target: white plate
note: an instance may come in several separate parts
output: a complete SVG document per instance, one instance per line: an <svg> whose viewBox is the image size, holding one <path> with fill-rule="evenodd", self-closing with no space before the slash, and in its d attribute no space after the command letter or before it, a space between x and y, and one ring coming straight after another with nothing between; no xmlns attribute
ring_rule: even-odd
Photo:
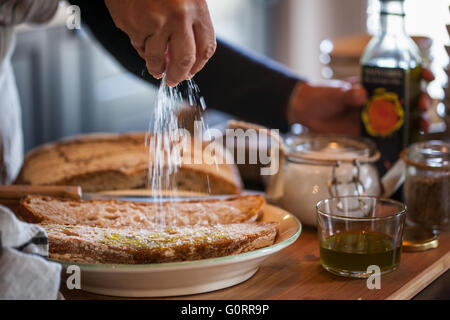
<svg viewBox="0 0 450 320"><path fill-rule="evenodd" d="M135 265L113 264L85 264L55 261L62 264L64 269L71 265L78 265L81 270L81 289L89 292L113 296L132 297L156 297L186 295L208 292L232 286L247 280L255 274L262 262L270 256L293 243L301 233L301 224L298 219L288 212L273 206L265 205L263 209L263 221L276 221L280 223L279 233L275 243L271 246L240 254L224 257L192 261L155 264Z"/></svg>

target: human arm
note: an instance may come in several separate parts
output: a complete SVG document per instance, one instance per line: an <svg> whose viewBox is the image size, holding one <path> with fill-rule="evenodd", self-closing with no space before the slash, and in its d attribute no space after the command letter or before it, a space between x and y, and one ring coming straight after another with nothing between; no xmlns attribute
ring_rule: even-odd
<svg viewBox="0 0 450 320"><path fill-rule="evenodd" d="M193 78L199 87L208 107L220 110L240 117L248 121L256 122L274 128L288 129L285 113L287 104L292 90L301 79L287 69L267 58L237 48L219 39L215 54L201 71ZM103 1L71 0L71 3L80 6L82 14L82 22L88 26L94 36L113 57L128 70L140 78L145 70L145 62L138 54L131 44L127 35L116 27ZM160 82L152 77L145 77L145 80L158 86Z"/></svg>
<svg viewBox="0 0 450 320"><path fill-rule="evenodd" d="M270 59L236 47L219 39L216 53L194 79L206 101L208 107L223 111L239 117L244 120L287 131L291 123L300 123L308 127L311 131L323 133L336 133L356 135L360 133L360 109L365 100L365 91L357 85L347 82L319 84L308 83L286 68ZM126 68L140 78L145 67L145 63L132 46L126 34L116 28L105 6L102 1L71 0L82 8L82 21L88 25L94 35L107 50ZM145 77L146 80L155 85L159 85L159 81L151 77ZM423 109L427 108L428 100L425 96L422 100Z"/></svg>

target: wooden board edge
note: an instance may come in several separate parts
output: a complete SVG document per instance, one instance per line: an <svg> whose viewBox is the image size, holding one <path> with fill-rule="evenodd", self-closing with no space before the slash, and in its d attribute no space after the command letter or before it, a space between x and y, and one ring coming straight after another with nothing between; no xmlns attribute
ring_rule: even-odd
<svg viewBox="0 0 450 320"><path fill-rule="evenodd" d="M424 270L418 275L412 279L405 285L386 298L386 300L407 300L411 299L419 293L446 271L450 268L450 250L438 260Z"/></svg>

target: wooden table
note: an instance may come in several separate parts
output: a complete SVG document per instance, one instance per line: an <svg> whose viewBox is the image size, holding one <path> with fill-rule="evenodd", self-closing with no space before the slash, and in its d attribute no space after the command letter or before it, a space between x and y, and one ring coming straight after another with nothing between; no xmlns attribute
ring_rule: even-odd
<svg viewBox="0 0 450 320"><path fill-rule="evenodd" d="M439 247L430 251L411 253L407 252L403 253L399 269L381 277L381 289L368 290L365 279L352 279L336 276L324 270L320 265L317 235L315 230L305 228L299 238L294 244L278 253L266 261L252 278L245 282L229 288L203 294L178 297L167 299L289 299L410 299L450 268L450 233L441 235ZM118 299L115 297L103 296L89 293L79 290L69 290L60 288L66 299Z"/></svg>

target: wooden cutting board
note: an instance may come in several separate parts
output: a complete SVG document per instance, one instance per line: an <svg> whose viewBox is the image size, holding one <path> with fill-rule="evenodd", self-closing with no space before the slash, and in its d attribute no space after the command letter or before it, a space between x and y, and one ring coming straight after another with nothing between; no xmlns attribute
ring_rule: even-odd
<svg viewBox="0 0 450 320"><path fill-rule="evenodd" d="M402 254L400 266L398 270L381 277L381 289L368 290L365 279L349 279L333 275L326 271L320 266L318 244L316 231L312 229L304 229L298 240L292 245L267 260L253 277L247 281L233 287L209 293L189 296L177 297L171 299L313 299L411 299L450 267L450 233L441 235L439 248L423 252L406 252ZM115 297L110 297L92 294L79 290L68 290L61 286L61 290L66 299L118 299Z"/></svg>

